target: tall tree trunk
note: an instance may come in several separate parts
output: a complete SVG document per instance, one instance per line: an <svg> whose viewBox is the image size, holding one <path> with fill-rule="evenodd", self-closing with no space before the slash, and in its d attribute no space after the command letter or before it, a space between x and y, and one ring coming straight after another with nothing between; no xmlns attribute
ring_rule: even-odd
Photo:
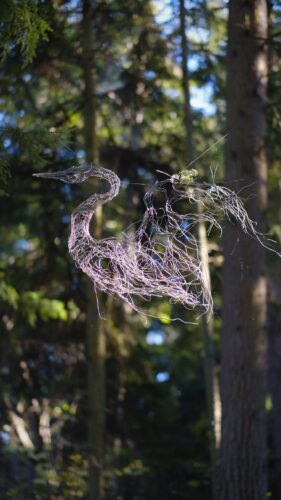
<svg viewBox="0 0 281 500"><path fill-rule="evenodd" d="M105 353L106 349L104 324L100 321L97 306L97 302L92 283L87 277L86 287L87 299L87 313L86 324L87 346L88 394L88 434L89 466L89 500L98 500L104 497L104 481L103 477L104 459L105 400ZM95 2L91 0L83 0L83 58L84 80L85 85L84 94L84 134L86 163L98 163L98 149L96 133L96 79L93 23ZM94 236L100 239L102 230L102 216L101 207L97 207L95 215ZM85 190L85 194L89 195L89 185Z"/></svg>
<svg viewBox="0 0 281 500"><path fill-rule="evenodd" d="M272 271L269 284L270 294L269 292L268 315L269 343L268 362L269 369L268 378L269 391L272 401L270 435L272 446L272 491L273 499L277 499L281 498L281 431L280 427L281 417L281 392L280 388L281 374L281 293L280 280L281 276L280 269L275 267Z"/></svg>
<svg viewBox="0 0 281 500"><path fill-rule="evenodd" d="M215 365L214 346L213 340L214 330L213 311L209 311L201 317L201 327L204 346L204 363L206 396L208 415L210 442L210 448L212 475L213 500L216 498L216 487L217 467L218 451L220 446L221 426L221 405L220 390L218 374L218 370ZM209 262L208 243L206 227L204 221L200 220L198 229L199 249L200 258L202 267L209 290L211 285L209 266ZM199 205L198 212L201 213L201 208Z"/></svg>
<svg viewBox="0 0 281 500"><path fill-rule="evenodd" d="M266 433L265 410L266 374L266 289L264 249L257 241L242 234L237 224L227 221L224 236L223 319L222 342L222 374L221 378L222 400L222 432L220 474L220 500L264 500L266 496ZM266 126L265 111L267 88L267 54L266 50L267 30L267 11L266 0L254 0L247 2L240 0L230 0L229 5L227 80L227 125L229 137L226 148L226 179L230 188L237 189L243 187L243 197L250 217L258 222L258 230L264 229L263 214L267 200L267 160L265 146L265 132Z"/></svg>
<svg viewBox="0 0 281 500"><path fill-rule="evenodd" d="M215 476L217 457L217 447L219 443L220 425L217 425L217 420L220 419L220 402L219 385L215 369L213 342L213 314L209 312L201 317L201 327L204 349L204 362L205 380L206 398L208 415L210 442L210 448L212 475L213 497L215 499ZM185 160L188 166L194 158L194 145L192 127L192 119L190 99L190 81L188 65L188 57L189 53L188 38L186 32L186 15L185 0L179 0L180 14L180 26L182 57L182 82L184 101L184 120L186 141L185 144ZM199 250L202 267L207 282L211 287L210 280L209 263L208 242L206 228L204 221L199 218L198 234ZM202 213L201 205L199 203L197 208L198 214Z"/></svg>
<svg viewBox="0 0 281 500"><path fill-rule="evenodd" d="M194 148L192 130L192 118L191 114L190 91L190 83L188 63L189 53L189 49L187 36L186 31L186 13L185 0L179 0L179 4L181 45L181 49L182 55L181 59L182 71L182 82L184 102L184 115L185 137L185 161L189 164L193 159L194 152Z"/></svg>
<svg viewBox="0 0 281 500"><path fill-rule="evenodd" d="M268 389L272 402L272 407L269 430L269 435L272 448L272 497L277 499L281 498L281 428L280 424L281 420L281 392L280 388L281 374L281 272L279 259L276 257L270 260L267 273L268 281L268 354ZM272 1L267 0L268 10L268 28L269 32L268 55L269 63L268 61L269 76L274 80L274 73L279 62L274 43L273 44L274 24L274 14ZM272 190L268 206L271 218L276 221L281 221L281 213L280 192L276 190ZM268 157L269 169L274 168L272 151L268 150ZM271 88L271 95L269 98L274 95L276 88L272 81Z"/></svg>

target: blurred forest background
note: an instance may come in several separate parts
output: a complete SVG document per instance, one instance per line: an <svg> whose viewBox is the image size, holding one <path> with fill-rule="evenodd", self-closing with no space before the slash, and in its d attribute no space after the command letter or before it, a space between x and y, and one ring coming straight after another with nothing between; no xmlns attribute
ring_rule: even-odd
<svg viewBox="0 0 281 500"><path fill-rule="evenodd" d="M209 239L203 225L198 235L204 269L209 272L214 296L214 314L196 320L198 315L162 299L145 305L147 320L119 301L100 296L103 321L97 314L95 293L80 270L76 269L67 249L71 212L89 193L101 188L96 182L75 186L32 178L34 172L61 169L83 162L95 162L115 171L123 181L119 196L96 214L93 231L97 237L120 235L131 222L142 219L144 193L155 180L166 178L157 170L173 174L192 162L203 180L211 180L211 166L219 183L226 179L236 189L242 189L250 214L274 240L281 241L280 167L281 79L281 10L279 1L254 0L250 2L215 0L2 0L0 8L1 57L0 68L0 171L1 207L0 280L1 360L0 424L0 499L69 499L76 498L133 500L188 499L252 500L281 497L281 302L280 259L269 253L265 272L265 251L228 222L224 243L214 231ZM189 324L170 320L176 315ZM221 431L220 381L223 419ZM217 143L227 133L227 139Z"/></svg>

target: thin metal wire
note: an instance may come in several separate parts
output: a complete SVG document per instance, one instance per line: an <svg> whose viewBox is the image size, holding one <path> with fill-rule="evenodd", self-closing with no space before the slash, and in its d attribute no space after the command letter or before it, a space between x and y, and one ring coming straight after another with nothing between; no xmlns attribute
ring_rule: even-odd
<svg viewBox="0 0 281 500"><path fill-rule="evenodd" d="M114 172L101 167L82 165L78 167L72 167L62 172L34 174L38 177L58 179L68 183L84 182L91 175L108 181L110 188L106 193L92 195L75 209L71 217L71 232L68 247L77 267L90 277L96 289L117 296L123 300L139 313L144 313L141 301L149 301L154 297L158 298L167 297L170 303L181 303L186 309L193 310L198 309L201 314L213 309L212 295L208 281L205 276L200 258L198 244L196 237L196 226L201 218L208 226L208 235L214 226L222 233L221 221L225 215L230 220L235 219L240 225L243 232L255 238L266 248L280 254L270 246L260 233L256 231L255 222L250 219L240 198L227 187L216 185L214 181L210 184L195 182L196 173L194 169L183 171L153 185L144 195L145 212L141 221L131 226L123 234L123 242L114 237L97 240L90 234L90 223L97 205L107 203L119 194L120 180ZM174 204L180 201L187 207L187 213L179 214L174 208ZM191 207L201 203L202 209L200 213Z"/></svg>

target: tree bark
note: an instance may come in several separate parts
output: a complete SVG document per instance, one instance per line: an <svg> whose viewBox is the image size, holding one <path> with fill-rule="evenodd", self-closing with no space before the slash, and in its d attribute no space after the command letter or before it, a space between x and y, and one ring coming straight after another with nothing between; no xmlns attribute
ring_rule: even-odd
<svg viewBox="0 0 281 500"><path fill-rule="evenodd" d="M221 428L221 406L219 380L217 367L215 366L214 345L213 339L214 335L214 320L212 311L209 311L201 317L201 326L204 348L204 361L205 383L206 397L208 416L210 443L210 449L212 476L213 499L215 500L216 494L217 457L220 444ZM209 266L209 260L208 243L206 227L204 221L200 219L198 229L199 253L203 271L209 290L211 287L211 282ZM201 206L198 206L198 213L202 213Z"/></svg>
<svg viewBox="0 0 281 500"><path fill-rule="evenodd" d="M193 160L194 148L192 132L192 118L191 114L190 91L190 81L188 65L189 52L188 41L186 33L186 13L185 0L179 0L180 27L181 45L181 49L182 55L181 59L182 71L182 83L184 102L184 115L185 137L185 161L189 164Z"/></svg>
<svg viewBox="0 0 281 500"><path fill-rule="evenodd" d="M208 418L208 422L210 441L210 451L212 478L213 499L215 499L215 487L217 456L217 447L219 446L220 432L220 396L218 379L216 374L214 358L213 337L213 316L211 311L201 317L201 328L204 350L204 363L205 381L206 399ZM184 102L185 149L185 160L188 166L194 158L194 146L192 124L192 110L190 100L190 78L188 66L189 46L186 31L186 15L185 0L179 0L180 33L181 37L181 49L182 55L181 59L182 67L182 83ZM200 259L203 271L207 281L211 287L210 279L208 243L206 228L204 221L199 218L198 231L198 238ZM201 204L197 204L197 210L198 214L202 213Z"/></svg>
<svg viewBox="0 0 281 500"><path fill-rule="evenodd" d="M86 278L87 313L86 318L86 337L88 384L88 446L89 468L89 492L88 499L93 500L101 500L104 496L104 443L105 421L105 355L106 351L105 330L98 313L97 302L101 297L96 297L93 285L90 280ZM87 163L98 163L98 148L96 130L96 80L94 34L93 30L94 8L95 2L91 0L83 0L83 20L82 24L83 34L83 48L84 92L84 130L85 154ZM100 238L102 231L102 214L101 207L97 207L93 232L95 238ZM89 196L89 185L84 190L85 195Z"/></svg>
<svg viewBox="0 0 281 500"><path fill-rule="evenodd" d="M220 474L220 500L264 500L266 496L266 434L265 411L266 379L266 298L265 255L264 248L254 239L242 233L237 224L227 221L224 236L223 312L221 392L222 396L222 432ZM247 211L252 219L257 221L257 230L264 230L263 212L267 202L267 158L265 146L266 121L265 114L267 87L267 11L266 0L254 0L247 2L240 0L230 0L229 5L227 80L227 129L229 135L226 147L226 176L227 186L236 190L243 188L243 195Z"/></svg>
<svg viewBox="0 0 281 500"><path fill-rule="evenodd" d="M268 434L272 451L271 467L272 471L271 475L272 479L272 497L277 499L281 498L281 428L280 424L281 420L281 392L280 388L281 372L281 278L280 259L274 256L269 263L267 275L268 279L268 343L268 391L271 398L272 407L270 415ZM274 25L274 14L272 1L267 0L268 10L268 28L269 32L268 55L268 67L269 79L273 76L272 81L271 95L273 96L276 89L274 83L274 73L279 62L275 44L273 43ZM280 191L273 188L268 205L268 209L272 221L281 221L281 212ZM268 159L269 171L275 167L272 161L275 153L268 149ZM274 124L270 123L273 129Z"/></svg>
<svg viewBox="0 0 281 500"><path fill-rule="evenodd" d="M280 387L281 371L281 300L280 271L275 269L275 273L271 280L269 287L272 291L269 295L268 312L268 319L269 337L268 360L269 372L268 376L269 388L269 392L271 397L272 405L270 424L270 440L272 444L272 494L274 499L281 499L281 431L280 427L281 417L281 392ZM280 279L278 283L276 277Z"/></svg>

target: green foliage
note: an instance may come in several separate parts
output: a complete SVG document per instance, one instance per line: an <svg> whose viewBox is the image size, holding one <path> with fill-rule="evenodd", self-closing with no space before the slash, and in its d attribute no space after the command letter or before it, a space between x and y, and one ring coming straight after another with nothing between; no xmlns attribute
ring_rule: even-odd
<svg viewBox="0 0 281 500"><path fill-rule="evenodd" d="M4 276L5 276L4 273L0 273L0 280L1 278L0 287L0 300L10 305L13 309L17 309L19 300L19 295L16 289L12 286L7 283L3 280Z"/></svg>
<svg viewBox="0 0 281 500"><path fill-rule="evenodd" d="M14 152L14 156L21 159L22 162L29 162L30 167L37 172L49 163L48 155L52 151L60 147L68 140L71 130L59 129L55 130L43 126L39 124L36 127L28 125L25 129L18 126L7 126L0 129L0 197L7 195L6 189L11 173L11 158Z"/></svg>
<svg viewBox="0 0 281 500"><path fill-rule="evenodd" d="M31 173L49 168L54 170L74 164L75 156L64 145L78 153L82 162L84 153L83 118L84 61L80 2L5 2L5 23L1 24L4 52L1 64L2 91L0 107L4 123L0 136L0 165L1 187L9 196L1 197L0 254L1 279L0 292L0 317L4 331L1 348L3 358L1 383L9 397L10 406L22 421L34 444L34 449L27 453L11 421L7 404L3 403L0 423L4 438L3 461L8 470L13 460L20 466L17 478L1 477L6 498L66 499L87 497L87 430L89 419L85 390L88 352L85 346L86 301L83 277L68 257L69 214L84 197L80 186L67 186L56 182L44 184L33 178ZM101 307L107 336L106 372L106 498L152 499L207 499L210 491L210 471L208 460L207 420L204 396L202 342L197 328L171 321L176 315L189 322L177 304L157 300L147 306L147 313L159 317L160 321L138 317L116 302ZM122 232L132 221L141 219L143 193L156 177L155 170L163 170L188 183L195 179L195 169L183 170L184 136L182 123L183 108L178 57L177 21L170 20L171 35L154 20L154 4L148 0L142 2L96 1L93 20L94 42L94 63L92 68L97 82L96 96L97 132L101 164L117 171L124 183L119 197L104 209L104 236L122 238ZM219 120L194 111L194 135L199 154L204 151L220 132ZM164 340L160 345L148 343L148 333L159 330ZM202 70L193 75L193 86L208 80L204 64ZM213 158L218 159L218 150L201 164L203 170ZM212 42L212 51L218 46L214 35Z"/></svg>
<svg viewBox="0 0 281 500"><path fill-rule="evenodd" d="M271 228L273 235L277 236L276 237L278 242L281 243L281 224L273 224Z"/></svg>
<svg viewBox="0 0 281 500"><path fill-rule="evenodd" d="M83 98L85 63L83 56L83 31L81 27L81 1L4 1L0 27L3 47L0 77L1 84L0 107L4 124L0 132L0 190L10 195L1 198L0 253L1 389L9 396L10 408L2 397L0 418L2 446L1 498L20 498L50 499L87 498L88 467L87 463L89 411L86 400L88 352L85 343L87 304L83 274L74 267L67 250L70 212L84 199L80 185L67 186L57 182L42 183L32 177L32 173L46 169L58 170L75 163L75 153L84 162L83 110L88 105ZM106 331L106 499L114 498L156 500L208 500L211 496L207 414L205 400L203 364L203 345L198 325L171 321L176 316L191 323L199 320L168 300L145 304L148 313L161 319L138 317L117 301L106 303L101 299L101 315L107 318L103 324ZM92 71L96 79L95 105L100 163L116 171L124 181L119 197L103 208L104 236L122 238L122 231L142 216L144 191L158 176L157 170L166 171L176 183L191 184L198 174L205 179L209 174L210 165L222 167L223 147L212 149L197 162L194 169L184 168L185 135L183 128L183 105L179 53L178 21L175 16L162 25L155 21L155 4L150 1L101 0L96 2L93 23L94 38ZM193 1L189 14L192 89L210 85L214 92L210 99L217 107L217 114L210 115L197 109L193 109L193 128L196 150L199 156L221 136L225 125L224 79L226 15L225 3L216 0L210 3ZM218 351L221 322L221 251L219 241L214 241L210 251L212 280L215 293L215 338ZM10 418L11 408L22 421L35 446L31 452L26 451ZM280 162L276 162L270 173L270 192L279 195ZM276 235L281 233L274 206L270 223ZM277 150L279 142L272 136L270 144ZM160 343L148 340L152 332ZM278 112L274 113L274 123L278 125ZM216 176L223 176L221 167Z"/></svg>
<svg viewBox="0 0 281 500"><path fill-rule="evenodd" d="M188 169L180 171L177 175L176 173L172 176L172 180L175 182L177 182L183 184L189 184L193 182L195 182L194 181L198 175L198 171L195 169Z"/></svg>
<svg viewBox="0 0 281 500"><path fill-rule="evenodd" d="M45 463L38 463L36 470L38 475L34 480L32 486L33 493L38 500L46 499L50 498L50 494L58 500L84 498L87 491L87 484L86 480L87 474L87 465L85 460L79 453L70 455L66 463L62 464L59 468L55 469L46 468Z"/></svg>
<svg viewBox="0 0 281 500"><path fill-rule="evenodd" d="M23 311L27 318L29 326L35 327L39 318L40 319L45 322L51 319L56 320L66 321L68 318L68 312L63 302L56 299L49 299L45 297L42 292L36 291L28 291L23 294L21 299Z"/></svg>
<svg viewBox="0 0 281 500"><path fill-rule="evenodd" d="M10 175L9 162L8 156L4 154L3 153L0 157L0 197L5 195L6 194L4 188L6 184L7 186L8 179Z"/></svg>
<svg viewBox="0 0 281 500"><path fill-rule="evenodd" d="M5 0L2 3L2 18L0 26L0 31L2 42L2 58L6 59L13 47L19 47L21 53L23 57L23 64L26 65L34 59L38 45L41 40L48 41L48 32L51 32L52 30L47 21L38 14L38 2L35 0L24 0L20 1L14 0Z"/></svg>

